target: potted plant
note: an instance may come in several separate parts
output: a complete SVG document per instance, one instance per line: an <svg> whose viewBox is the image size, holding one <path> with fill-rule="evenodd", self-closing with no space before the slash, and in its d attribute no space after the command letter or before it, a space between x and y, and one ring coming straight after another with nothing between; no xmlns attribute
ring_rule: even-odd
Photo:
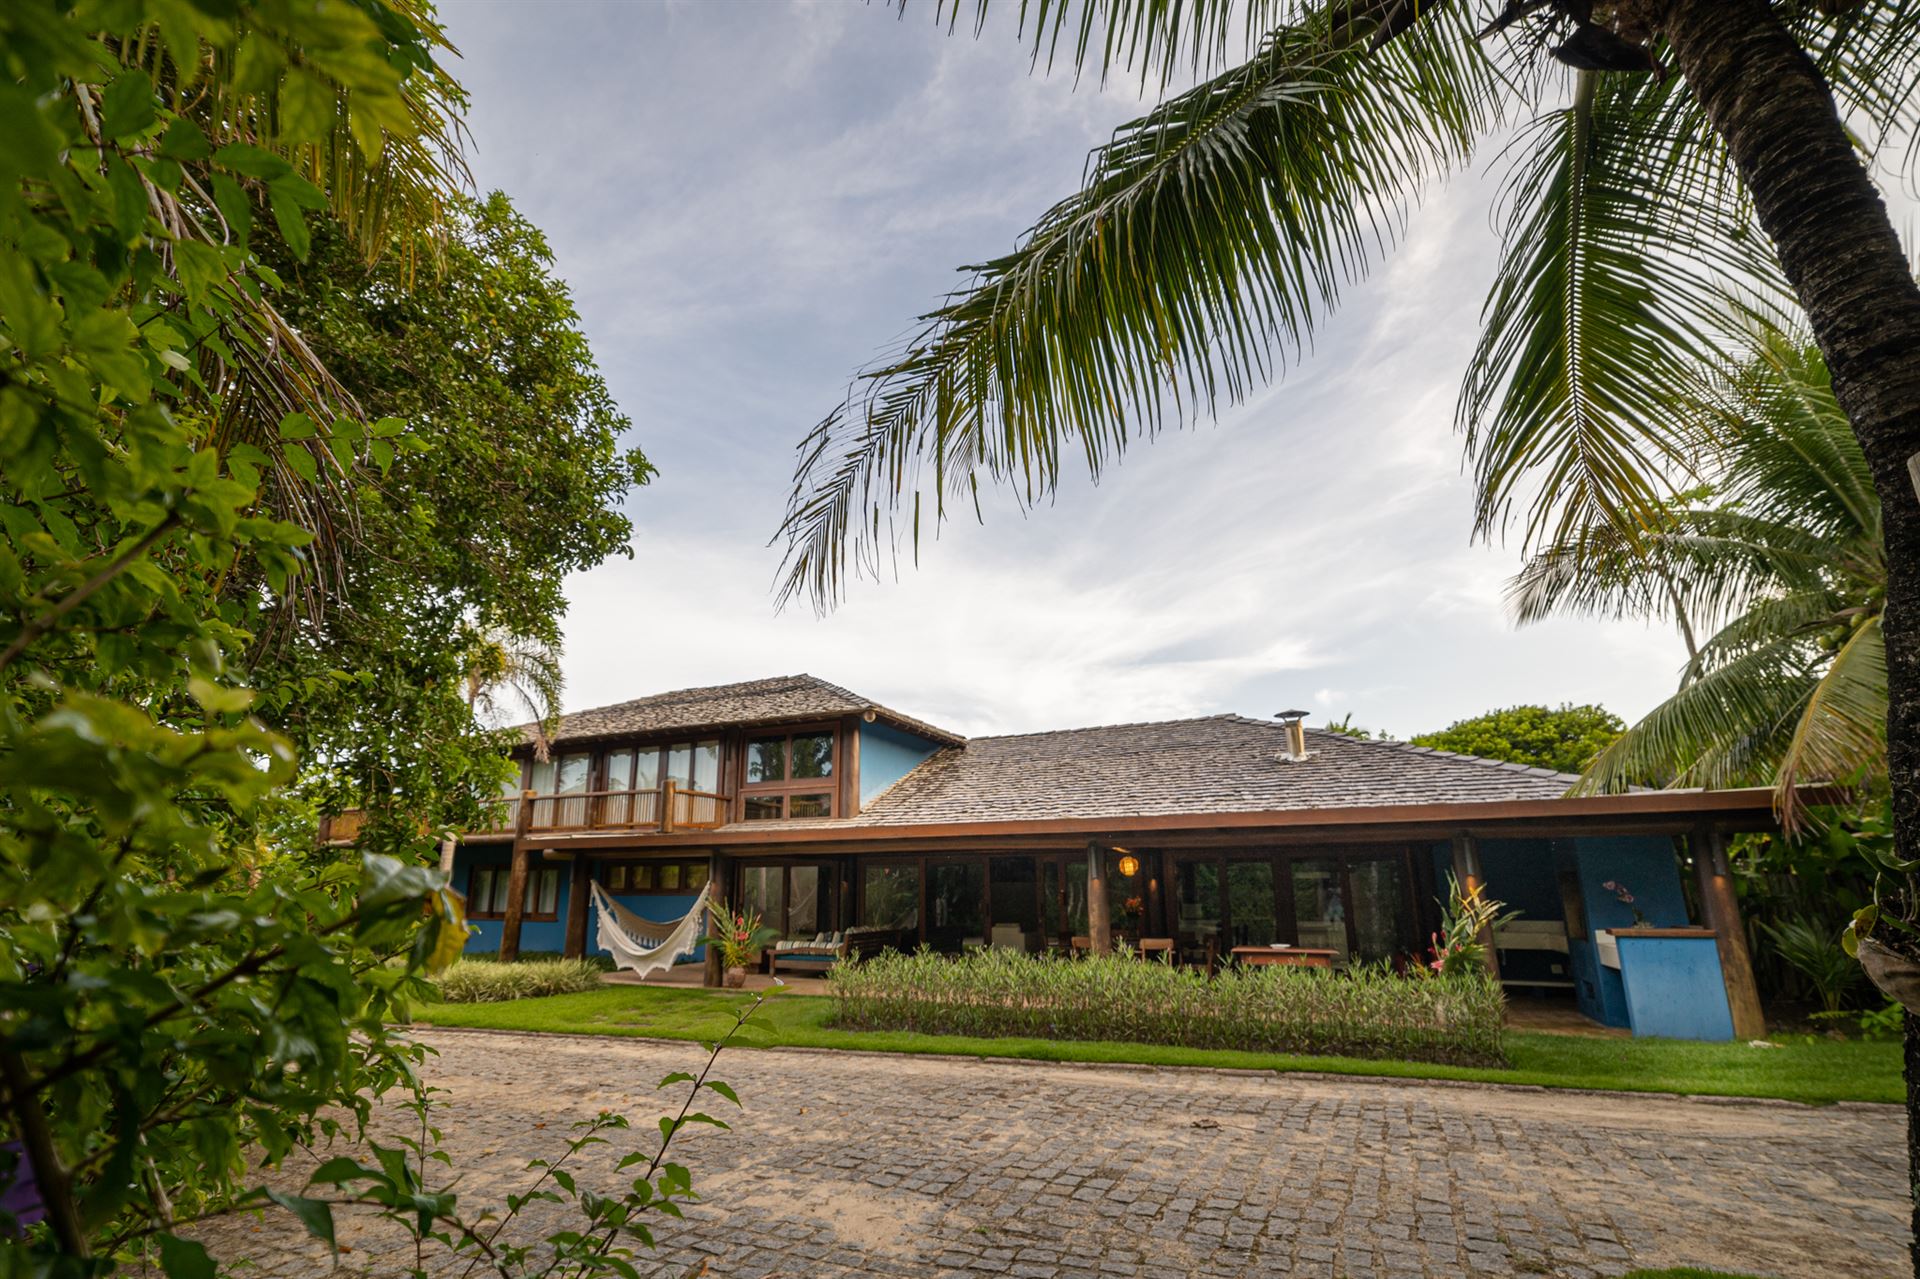
<svg viewBox="0 0 1920 1279"><path fill-rule="evenodd" d="M708 907L714 931L702 939L703 944L719 948L725 973L725 984L730 988L740 988L744 983L747 969L758 962L761 951L779 937L778 931L763 925L761 916L756 912L731 912L710 901Z"/></svg>

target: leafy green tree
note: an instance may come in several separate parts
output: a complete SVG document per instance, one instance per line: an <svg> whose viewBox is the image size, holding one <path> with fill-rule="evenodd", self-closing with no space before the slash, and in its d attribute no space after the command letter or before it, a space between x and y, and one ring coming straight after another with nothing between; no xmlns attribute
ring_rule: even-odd
<svg viewBox="0 0 1920 1279"><path fill-rule="evenodd" d="M1626 728L1623 720L1598 706L1564 704L1555 710L1541 705L1519 705L1460 720L1439 731L1411 737L1411 744L1574 774L1578 774Z"/></svg>
<svg viewBox="0 0 1920 1279"><path fill-rule="evenodd" d="M1585 786L1600 791L1648 781L1683 786L1777 785L1782 813L1797 822L1804 814L1795 785L1816 780L1865 785L1871 795L1884 795L1886 768L1887 668L1881 628L1887 577L1879 503L1865 458L1832 393L1824 361L1808 338L1776 319L1751 314L1747 350L1723 368L1711 370L1691 397L1709 483L1668 505L1659 524L1623 537L1603 532L1546 548L1526 564L1510 590L1517 617L1524 623L1555 615L1655 618L1674 622L1686 637L1690 654L1679 689L1589 762Z"/></svg>
<svg viewBox="0 0 1920 1279"><path fill-rule="evenodd" d="M260 627L248 661L274 723L294 740L327 807L368 807L372 847L475 821L474 804L498 793L503 737L473 715L512 683L534 696L536 721L559 711L558 628L566 576L629 550L631 527L618 502L653 471L641 453L620 443L630 424L610 399L543 238L498 192L481 201L453 198L444 233L407 251L399 236L370 264L338 227L317 225L304 261L270 237L262 252L288 285L281 309L367 416L405 421L415 447L390 454L380 481L324 495L325 509L344 549L322 609L297 596L283 602Z"/></svg>
<svg viewBox="0 0 1920 1279"><path fill-rule="evenodd" d="M437 65L446 45L422 6L381 0L17 0L0 8L0 709L0 1184L34 1186L44 1219L0 1222L8 1273L80 1277L139 1262L196 1279L217 1269L185 1227L247 1205L278 1203L327 1240L336 1203L365 1203L489 1258L495 1272L617 1273L640 1217L686 1198L686 1171L662 1160L679 1117L633 1191L582 1202L588 1220L539 1259L475 1233L450 1193L426 1184L427 1149L376 1149L378 1167L328 1161L304 1194L256 1184L261 1165L363 1128L391 1091L423 1107L419 1049L390 1030L466 937L458 906L415 826L393 823L384 846L351 862L313 856L297 777L353 757L343 742L405 728L431 776L476 776L493 753L473 731L458 643L437 664L380 645L433 641L488 622L546 635L563 566L625 537L617 515L596 509L637 467L611 444L616 421L550 286L517 279L539 254L505 209L459 202L458 87ZM528 366L496 348L493 383L457 400L387 396L357 369L343 380L308 340L339 333L304 312L314 282L297 278L316 249L347 270L401 271L410 257L428 280L530 282L535 318L517 333L505 299L487 324L471 312L401 353L433 376L470 374L430 341L531 340ZM569 469L529 460L535 494L600 538L557 552L568 526L523 533L524 511L435 509L467 495L482 464L512 470L519 431L588 449ZM389 586L404 603L443 605L423 632L378 608ZM354 776L414 804L412 777ZM516 602L500 573L545 574ZM450 560L455 544L485 555L494 574ZM483 267L459 271L462 248L482 244Z"/></svg>

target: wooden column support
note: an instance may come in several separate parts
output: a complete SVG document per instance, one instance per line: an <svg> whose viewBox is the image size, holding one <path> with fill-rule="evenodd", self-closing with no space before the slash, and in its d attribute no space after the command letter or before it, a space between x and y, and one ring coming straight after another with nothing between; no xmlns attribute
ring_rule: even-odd
<svg viewBox="0 0 1920 1279"><path fill-rule="evenodd" d="M502 929L499 959L509 962L517 959L519 949L529 868L529 853L528 842L532 816L534 791L522 791L522 798L516 814L515 840L512 846L508 898Z"/></svg>
<svg viewBox="0 0 1920 1279"><path fill-rule="evenodd" d="M1088 918L1092 953L1103 955L1112 952L1112 929L1105 875L1105 849L1097 843L1089 843L1088 848Z"/></svg>
<svg viewBox="0 0 1920 1279"><path fill-rule="evenodd" d="M708 859L708 869L710 889L709 899L714 909L724 912L727 908L727 884L725 878L728 872L728 866L724 858L718 853L711 853ZM703 976L703 986L717 988L724 986L725 973L719 948L709 944L705 949Z"/></svg>
<svg viewBox="0 0 1920 1279"><path fill-rule="evenodd" d="M591 861L583 854L576 853L570 871L567 921L563 954L568 958L579 958L586 955L590 896L593 872Z"/></svg>
<svg viewBox="0 0 1920 1279"><path fill-rule="evenodd" d="M1486 888L1476 838L1469 834L1462 833L1454 837L1452 843L1453 872L1463 894L1467 895ZM1497 981L1500 975L1498 958L1490 928L1480 934L1486 968Z"/></svg>
<svg viewBox="0 0 1920 1279"><path fill-rule="evenodd" d="M1706 923L1714 932L1735 1038L1739 1040L1763 1039L1766 1034L1766 1022L1753 974L1746 936L1735 893L1723 834L1707 824L1697 826L1689 838L1700 902Z"/></svg>

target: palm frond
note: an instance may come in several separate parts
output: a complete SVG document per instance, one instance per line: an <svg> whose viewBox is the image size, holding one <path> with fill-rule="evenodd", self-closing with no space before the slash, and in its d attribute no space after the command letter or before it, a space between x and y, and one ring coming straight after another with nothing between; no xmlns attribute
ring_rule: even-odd
<svg viewBox="0 0 1920 1279"><path fill-rule="evenodd" d="M1879 615L1865 618L1834 655L1812 689L1777 768L1777 804L1783 821L1790 827L1799 825L1803 815L1796 787L1804 781L1875 781L1885 772L1889 699L1886 657Z"/></svg>
<svg viewBox="0 0 1920 1279"><path fill-rule="evenodd" d="M1035 67L1070 66L1076 74L1092 73L1103 80L1116 71L1138 71L1142 85L1156 83L1163 87L1182 74L1198 79L1210 77L1256 50L1264 34L1281 25L1299 21L1304 5L1292 0L1020 0L1018 35L1030 48ZM935 19L953 31L965 20L978 36L993 6L989 0L936 0ZM1348 7L1356 11L1352 20L1377 23L1399 0L1363 0ZM905 13L908 0L898 0L899 8Z"/></svg>
<svg viewBox="0 0 1920 1279"><path fill-rule="evenodd" d="M1464 158L1494 107L1493 70L1457 13L1442 9L1371 55L1355 35L1333 38L1326 15L1274 32L1254 61L1176 97L1121 130L1090 158L1084 190L1048 211L1013 253L983 265L896 357L860 375L846 400L803 441L786 517L782 601L805 592L823 609L842 596L850 573L874 571L907 533L918 548L923 519L939 524L950 500L976 501L980 479L1011 483L1028 504L1052 490L1070 453L1096 477L1130 442L1244 396L1308 339L1323 314L1391 241L1422 181Z"/></svg>
<svg viewBox="0 0 1920 1279"><path fill-rule="evenodd" d="M1637 785L1708 787L1773 784L1775 767L1818 680L1809 668L1804 644L1783 638L1747 651L1700 675L1610 743L1592 761L1571 793L1605 793Z"/></svg>
<svg viewBox="0 0 1920 1279"><path fill-rule="evenodd" d="M1503 257L1483 312L1484 331L1461 388L1457 411L1477 485L1476 529L1484 537L1504 532L1520 508L1524 545L1572 543L1589 530L1610 526L1624 535L1659 526L1663 506L1694 473L1698 418L1686 395L1697 360L1720 350L1726 284L1732 280L1769 296L1784 286L1740 215L1744 200L1709 127L1678 80L1581 72L1569 107L1540 117L1519 140L1502 198Z"/></svg>

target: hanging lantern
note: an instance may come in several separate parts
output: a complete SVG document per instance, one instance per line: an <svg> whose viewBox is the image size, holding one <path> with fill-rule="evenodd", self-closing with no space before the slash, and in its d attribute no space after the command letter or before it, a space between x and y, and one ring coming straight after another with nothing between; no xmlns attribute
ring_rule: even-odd
<svg viewBox="0 0 1920 1279"><path fill-rule="evenodd" d="M1129 853L1122 856L1117 863L1117 870L1122 877L1130 879L1136 876L1139 870L1139 863L1136 857Z"/></svg>

